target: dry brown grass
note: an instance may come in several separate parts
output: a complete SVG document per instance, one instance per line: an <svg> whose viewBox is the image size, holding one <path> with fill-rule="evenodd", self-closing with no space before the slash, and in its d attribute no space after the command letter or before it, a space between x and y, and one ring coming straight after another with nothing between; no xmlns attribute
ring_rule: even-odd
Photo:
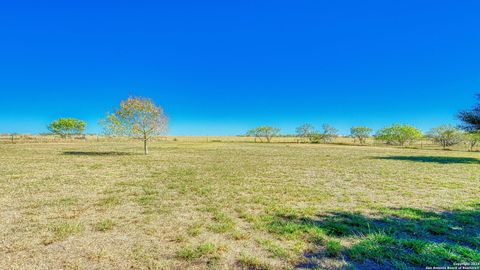
<svg viewBox="0 0 480 270"><path fill-rule="evenodd" d="M265 222L279 215L311 217L327 212L354 211L367 215L377 210L409 207L431 211L445 211L478 203L480 166L478 153L447 151L330 145L284 144L266 144L188 141L180 138L175 141L160 141L152 143L150 156L141 156L141 144L134 142L98 142L94 140L70 143L32 144L0 144L0 269L262 269L266 268L277 269L293 268L305 260L305 252L321 248L323 244L311 242L304 234L281 235ZM317 263L329 268L339 268L351 265L347 257L339 255L336 259L326 256ZM343 237L340 243L347 248L355 242ZM332 240L331 251L339 246Z"/></svg>

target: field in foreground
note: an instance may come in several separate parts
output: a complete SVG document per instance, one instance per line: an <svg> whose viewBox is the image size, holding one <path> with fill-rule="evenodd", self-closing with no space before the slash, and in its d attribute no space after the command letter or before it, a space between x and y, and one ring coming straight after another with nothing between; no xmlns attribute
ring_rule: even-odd
<svg viewBox="0 0 480 270"><path fill-rule="evenodd" d="M210 142L157 142L151 146L151 155L143 157L140 143L116 142L83 142L59 144L0 144L0 269L290 269L338 269L347 268L370 269L408 269L480 261L480 154L464 152L325 145L234 143Z"/></svg>

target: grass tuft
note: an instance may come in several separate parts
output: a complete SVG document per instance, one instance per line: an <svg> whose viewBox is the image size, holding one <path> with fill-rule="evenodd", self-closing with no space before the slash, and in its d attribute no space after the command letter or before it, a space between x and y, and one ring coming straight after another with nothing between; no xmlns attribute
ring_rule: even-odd
<svg viewBox="0 0 480 270"><path fill-rule="evenodd" d="M338 240L329 240L326 242L325 249L327 256L332 257L336 257L340 256L341 252L342 252L343 248L341 244Z"/></svg>
<svg viewBox="0 0 480 270"><path fill-rule="evenodd" d="M116 206L120 205L122 201L119 197L115 196L107 196L109 197L102 198L98 203L99 206L110 207Z"/></svg>
<svg viewBox="0 0 480 270"><path fill-rule="evenodd" d="M62 222L60 223L54 224L50 227L50 231L53 233L53 237L52 241L60 241L64 240L73 235L84 231L84 227L81 223L75 222Z"/></svg>
<svg viewBox="0 0 480 270"><path fill-rule="evenodd" d="M192 248L191 246L181 249L178 253L178 257L188 261L197 259L208 256L211 257L215 255L217 251L217 247L214 244L210 243L204 243Z"/></svg>
<svg viewBox="0 0 480 270"><path fill-rule="evenodd" d="M242 254L240 258L238 260L238 265L240 269L249 270L268 270L273 269L268 263L261 261L258 257Z"/></svg>
<svg viewBox="0 0 480 270"><path fill-rule="evenodd" d="M214 211L213 214L213 221L215 222L208 227L212 232L218 233L222 233L233 232L235 228L235 223L232 218L223 213L218 211Z"/></svg>
<svg viewBox="0 0 480 270"><path fill-rule="evenodd" d="M95 224L95 229L98 231L104 232L110 230L114 227L115 223L115 222L109 219L105 219Z"/></svg>

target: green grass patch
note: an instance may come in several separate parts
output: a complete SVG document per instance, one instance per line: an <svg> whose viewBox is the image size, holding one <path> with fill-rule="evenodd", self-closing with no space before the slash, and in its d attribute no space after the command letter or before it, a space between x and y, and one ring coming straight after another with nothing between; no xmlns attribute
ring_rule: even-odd
<svg viewBox="0 0 480 270"><path fill-rule="evenodd" d="M143 206L148 206L154 204L154 203L156 200L156 196L154 195L142 195L137 198L138 205L139 204Z"/></svg>
<svg viewBox="0 0 480 270"><path fill-rule="evenodd" d="M97 204L97 205L107 207L111 207L120 205L122 202L121 198L117 196L107 196L109 197L102 198Z"/></svg>
<svg viewBox="0 0 480 270"><path fill-rule="evenodd" d="M214 244L210 243L204 243L194 247L189 246L182 249L178 252L178 257L188 261L198 259L205 257L210 257L214 256L217 252L217 248Z"/></svg>
<svg viewBox="0 0 480 270"><path fill-rule="evenodd" d="M270 240L262 239L257 239L257 242L264 248L269 252L276 257L281 258L287 258L289 257L289 253L287 249L284 248L278 244Z"/></svg>
<svg viewBox="0 0 480 270"><path fill-rule="evenodd" d="M260 258L253 256L242 254L238 260L237 263L240 269L247 270L270 270L274 268L269 265L269 264L261 260Z"/></svg>
<svg viewBox="0 0 480 270"><path fill-rule="evenodd" d="M362 238L361 238L360 242L354 245L349 249L348 253L351 258L360 262L364 262L367 258L375 261L379 263L384 263L389 260L402 256L402 250L398 248L397 244L394 238L390 236L380 233L375 233Z"/></svg>
<svg viewBox="0 0 480 270"><path fill-rule="evenodd" d="M63 222L51 225L50 229L49 229L53 234L54 241L59 241L64 240L71 236L79 233L84 231L84 227L81 223L77 222Z"/></svg>
<svg viewBox="0 0 480 270"><path fill-rule="evenodd" d="M95 230L103 232L113 229L115 222L113 220L109 219L105 219L95 224Z"/></svg>
<svg viewBox="0 0 480 270"><path fill-rule="evenodd" d="M190 236L195 237L201 234L202 233L203 225L202 223L196 223L192 225L188 228L188 231L187 231Z"/></svg>
<svg viewBox="0 0 480 270"><path fill-rule="evenodd" d="M212 221L213 219L213 224L209 225L209 229L213 232L218 233L225 233L234 231L235 227L235 223L233 219L225 214L219 211L214 211Z"/></svg>
<svg viewBox="0 0 480 270"><path fill-rule="evenodd" d="M300 239L304 238L311 242L316 242L318 243L323 241L325 236L325 231L323 228L319 227L317 223L309 218L297 219L293 217L286 217L264 216L262 219L262 225L268 232L282 236L292 240L296 239Z"/></svg>
<svg viewBox="0 0 480 270"><path fill-rule="evenodd" d="M328 240L325 245L325 251L328 257L338 257L341 253L343 249L343 247L339 241L337 240Z"/></svg>

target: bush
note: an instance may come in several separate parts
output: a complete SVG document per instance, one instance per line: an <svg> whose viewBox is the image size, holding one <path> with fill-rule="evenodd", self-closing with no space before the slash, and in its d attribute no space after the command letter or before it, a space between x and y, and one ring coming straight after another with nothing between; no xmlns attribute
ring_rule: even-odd
<svg viewBox="0 0 480 270"><path fill-rule="evenodd" d="M323 136L321 134L317 133L312 133L314 134L310 134L308 138L311 143L319 143L323 140Z"/></svg>

